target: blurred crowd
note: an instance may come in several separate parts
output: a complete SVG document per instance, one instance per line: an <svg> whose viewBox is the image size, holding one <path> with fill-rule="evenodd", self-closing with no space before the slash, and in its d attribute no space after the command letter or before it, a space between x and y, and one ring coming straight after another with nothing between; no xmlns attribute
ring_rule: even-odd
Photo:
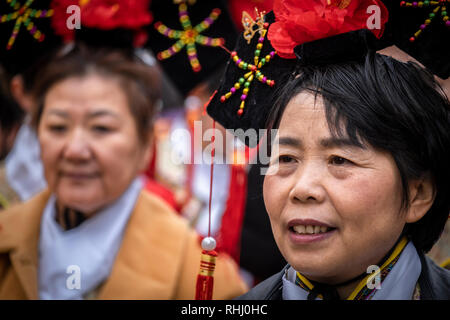
<svg viewBox="0 0 450 320"><path fill-rule="evenodd" d="M210 236L216 239L217 265L214 276L214 298L231 300L283 268L286 263L275 243L263 199L261 163L251 163L255 152L230 135L206 113L205 106L219 85L238 36L244 30L242 12L271 11L273 0L187 0L117 1L113 7L107 1L3 0L0 4L0 279L8 279L0 289L0 297L54 299L120 298L130 299L193 299L200 260L202 239ZM194 138L200 125L200 135L212 128L235 143L217 149L212 182L210 140ZM443 235L428 255L438 264L445 264L450 255L450 227L448 222ZM82 276L79 290L68 290L69 266L79 266ZM441 83L449 91L449 80ZM204 160L196 163L192 160L197 156Z"/></svg>

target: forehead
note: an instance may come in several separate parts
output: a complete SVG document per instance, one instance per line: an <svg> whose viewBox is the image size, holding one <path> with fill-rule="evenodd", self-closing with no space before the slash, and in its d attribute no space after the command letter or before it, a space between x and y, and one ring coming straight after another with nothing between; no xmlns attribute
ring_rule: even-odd
<svg viewBox="0 0 450 320"><path fill-rule="evenodd" d="M118 82L110 78L95 74L78 77L70 77L59 82L52 86L48 91L44 100L44 113L52 109L58 109L70 113L77 113L92 112L93 109L106 109L121 113L127 112L128 110L126 97Z"/></svg>
<svg viewBox="0 0 450 320"><path fill-rule="evenodd" d="M356 133L356 137L351 138L347 133L343 123L332 124L332 127L339 126L339 130L330 131L330 126L328 122L323 99L320 95L316 95L307 91L303 91L291 99L286 107L280 122L276 142L280 145L292 146L303 149L303 148L318 147L321 149L337 148L357 148L360 150L366 150L373 148Z"/></svg>
<svg viewBox="0 0 450 320"><path fill-rule="evenodd" d="M279 135L289 133L291 134L316 133L324 134L329 136L330 134L326 118L326 115L322 97L319 95L316 96L309 92L303 91L291 99L287 105L282 115L279 127Z"/></svg>

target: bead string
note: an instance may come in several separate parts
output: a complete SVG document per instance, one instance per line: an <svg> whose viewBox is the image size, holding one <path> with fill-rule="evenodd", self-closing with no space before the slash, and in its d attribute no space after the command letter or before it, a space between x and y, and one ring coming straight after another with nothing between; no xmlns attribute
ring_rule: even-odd
<svg viewBox="0 0 450 320"><path fill-rule="evenodd" d="M20 30L22 23L33 37L35 39L40 42L44 41L45 36L33 23L32 19L45 18L51 17L53 14L53 9L45 10L38 10L29 8L34 0L28 0L22 7L18 0L7 0L7 2L14 11L13 13L3 14L0 18L0 23L4 23L15 20L16 21L11 35L8 41L7 46L7 50L11 49L17 37Z"/></svg>
<svg viewBox="0 0 450 320"><path fill-rule="evenodd" d="M446 0L440 0L438 1L415 1L413 2L401 1L400 4L401 7L414 7L412 8L434 7L430 13L428 14L428 18L420 26L419 30L415 32L413 36L410 37L409 41L414 42L421 34L431 23L434 18L439 15L440 10L440 15L443 21L447 27L450 27L449 17L447 13L447 6L450 1Z"/></svg>
<svg viewBox="0 0 450 320"><path fill-rule="evenodd" d="M224 38L213 38L202 35L201 33L208 29L218 18L221 13L221 10L217 8L213 9L209 16L193 28L189 16L186 3L182 1L179 5L179 20L184 30L175 30L168 27L161 22L156 22L154 25L157 31L161 34L171 39L178 39L177 42L167 49L158 53L156 57L160 60L168 59L182 50L186 46L187 53L190 64L194 72L199 72L201 69L201 65L198 59L196 46L195 43L205 46L216 47L224 45Z"/></svg>
<svg viewBox="0 0 450 320"><path fill-rule="evenodd" d="M254 54L254 64L249 63L244 61L238 56L236 50L231 53L232 59L238 68L245 70L251 70L238 79L238 80L230 89L227 93L221 96L220 100L223 104L226 101L243 86L242 94L240 98L241 102L237 112L238 116L242 116L245 107L245 103L249 92L251 83L255 78L262 83L273 87L275 84L275 80L266 79L268 78L259 70L276 55L276 51L272 51L260 60L260 56L263 48L263 44L267 30L268 23L264 23L264 28L260 32L260 36Z"/></svg>

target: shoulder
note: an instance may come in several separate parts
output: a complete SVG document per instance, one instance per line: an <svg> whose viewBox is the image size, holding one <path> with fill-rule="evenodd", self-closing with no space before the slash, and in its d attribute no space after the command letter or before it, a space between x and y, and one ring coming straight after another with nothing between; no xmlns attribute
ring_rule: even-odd
<svg viewBox="0 0 450 320"><path fill-rule="evenodd" d="M193 233L185 219L177 214L168 204L157 196L146 191L142 190L139 195L127 226L124 241L131 239L135 242L141 242L145 239L144 243L146 247L151 246L155 249L163 247L167 250L178 252L177 256L182 256L181 254L190 242L189 239L193 238Z"/></svg>
<svg viewBox="0 0 450 320"><path fill-rule="evenodd" d="M174 211L174 209L165 201L158 196L149 192L145 190L142 190L137 201L134 212L142 213L142 218L145 219L151 219L151 220L163 223L168 223L172 226L176 228L180 228L186 230L188 229L187 221Z"/></svg>
<svg viewBox="0 0 450 320"><path fill-rule="evenodd" d="M7 179L6 174L5 161L1 162L0 163L0 210L5 210L3 209L8 208L12 205L20 202L20 199L18 195L11 187Z"/></svg>
<svg viewBox="0 0 450 320"><path fill-rule="evenodd" d="M443 300L450 300L450 270L445 269L440 267L436 265L434 261L425 255L421 254L422 267L422 271L419 280L419 284L422 291L422 295L424 299Z"/></svg>
<svg viewBox="0 0 450 320"><path fill-rule="evenodd" d="M16 204L5 210L0 212L0 250L5 251L12 243L16 243L21 238L28 238L36 234L39 229L41 216L50 195L49 191L44 191L25 202Z"/></svg>
<svg viewBox="0 0 450 320"><path fill-rule="evenodd" d="M196 280L199 269L202 250L200 245L201 237L189 225L186 219L177 214L169 205L158 197L143 190L139 197L132 219L132 236L142 233L142 238L147 237L145 244L146 249L155 257L155 252L163 251L165 255L171 253L170 263L173 268L173 277L177 282L174 298L179 299L195 299ZM245 284L240 277L238 267L230 257L224 254L219 254L216 263L216 268L214 274L214 286L213 299L230 299L240 295L247 291Z"/></svg>
<svg viewBox="0 0 450 320"><path fill-rule="evenodd" d="M278 300L282 299L281 297L282 281L282 277L286 269L290 266L286 265L281 271L265 280L260 283L253 288L245 294L237 298L236 300Z"/></svg>

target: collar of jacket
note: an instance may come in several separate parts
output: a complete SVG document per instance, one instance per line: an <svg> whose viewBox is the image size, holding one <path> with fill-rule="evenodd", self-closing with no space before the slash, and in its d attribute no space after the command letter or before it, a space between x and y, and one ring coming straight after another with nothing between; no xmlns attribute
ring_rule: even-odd
<svg viewBox="0 0 450 320"><path fill-rule="evenodd" d="M419 257L421 261L422 267L422 271L418 281L420 286L421 294L421 300L450 300L450 271L446 269L440 267L434 263L434 261L421 252L418 251Z"/></svg>
<svg viewBox="0 0 450 320"><path fill-rule="evenodd" d="M145 192L141 192L126 229L122 242L109 278L99 289L97 299L170 299L175 295L177 288L177 283L182 265L183 254L189 233L187 226L180 220L173 220L164 204ZM30 200L6 211L0 217L0 253L7 253L20 283L28 299L38 299L38 247L41 215L51 193L46 190ZM124 288L133 288L132 292ZM148 296L153 292L155 297Z"/></svg>
<svg viewBox="0 0 450 320"><path fill-rule="evenodd" d="M432 260L421 252L418 251L422 266L422 270L418 281L421 292L421 300L450 300L450 271L437 266ZM282 300L282 278L290 265L286 265L283 270L260 283L247 293L237 299L241 300Z"/></svg>

